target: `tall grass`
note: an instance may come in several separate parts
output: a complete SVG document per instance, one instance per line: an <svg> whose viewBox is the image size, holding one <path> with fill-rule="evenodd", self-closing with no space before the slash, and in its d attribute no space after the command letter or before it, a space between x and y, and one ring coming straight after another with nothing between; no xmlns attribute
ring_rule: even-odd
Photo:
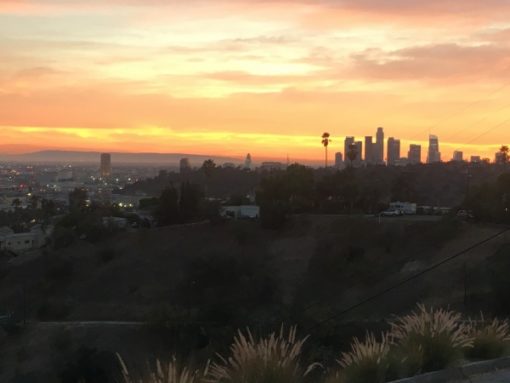
<svg viewBox="0 0 510 383"><path fill-rule="evenodd" d="M203 372L196 370L191 370L190 368L181 365L177 362L175 357L169 363L163 364L158 360L154 369L148 372L145 377L137 378L131 376L127 367L122 358L117 354L121 367L124 383L197 383L202 382L203 377L207 370Z"/></svg>
<svg viewBox="0 0 510 383"><path fill-rule="evenodd" d="M409 350L418 350L422 353L418 371L425 372L442 369L462 359L465 350L473 346L473 341L468 326L461 321L461 314L453 311L442 309L428 309L422 305L418 305L418 309L407 315L398 317L389 323L391 328L389 335L393 344L400 349Z"/></svg>
<svg viewBox="0 0 510 383"><path fill-rule="evenodd" d="M353 383L384 383L389 365L388 355L390 348L390 344L386 335L381 335L381 340L377 340L374 334L368 333L365 340L361 341L357 338L354 338L350 351L342 354L338 362L342 369L336 376L328 378L328 383L344 382Z"/></svg>
<svg viewBox="0 0 510 383"><path fill-rule="evenodd" d="M369 332L363 339L354 338L349 350L341 354L337 362L337 370L325 377L317 370L318 378L308 375L320 364L313 364L306 367L300 364L304 344L308 337L298 338L296 327L290 327L287 331L282 324L279 331L264 337L255 337L249 329L243 332L239 330L230 347L229 357L217 356L217 362L210 364L203 370L197 370L181 365L174 359L166 365L158 361L154 368L143 378L137 379L130 375L126 366L120 357L124 383L300 383L320 380L329 383L378 383L445 368L460 361L466 356L477 359L490 359L500 357L510 350L510 323L506 320L493 319L487 322L482 315L480 320L465 321L460 313L445 309L428 309L422 304L409 314L396 317L388 322L390 330L379 337Z"/></svg>
<svg viewBox="0 0 510 383"><path fill-rule="evenodd" d="M473 337L473 347L468 351L467 355L472 358L479 359L492 359L500 357L504 355L509 351L510 341L510 326L508 320L500 320L496 318L489 322L485 320L483 314L481 314L480 320L471 320L470 323L471 336Z"/></svg>
<svg viewBox="0 0 510 383"><path fill-rule="evenodd" d="M300 383L304 377L314 366L310 366L305 372L300 368L299 361L303 346L307 338L298 339L296 328L292 326L287 333L282 325L279 333L273 333L264 338L255 338L249 329L244 333L239 331L230 349L231 355L227 358L218 355L220 362L211 365L206 381L212 383Z"/></svg>

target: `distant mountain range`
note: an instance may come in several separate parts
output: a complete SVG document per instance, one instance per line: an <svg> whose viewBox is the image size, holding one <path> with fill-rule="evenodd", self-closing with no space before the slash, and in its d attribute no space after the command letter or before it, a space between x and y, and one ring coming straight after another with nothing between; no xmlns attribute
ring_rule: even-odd
<svg viewBox="0 0 510 383"><path fill-rule="evenodd" d="M188 158L192 166L200 166L204 160L212 159L219 165L228 162L240 164L243 159L237 158L210 155L175 153L132 153L112 152L112 164L153 164L160 165L177 166L181 158ZM97 152L50 150L46 150L17 154L4 154L0 153L0 160L7 161L13 161L37 163L83 163L92 164L99 163L101 152Z"/></svg>

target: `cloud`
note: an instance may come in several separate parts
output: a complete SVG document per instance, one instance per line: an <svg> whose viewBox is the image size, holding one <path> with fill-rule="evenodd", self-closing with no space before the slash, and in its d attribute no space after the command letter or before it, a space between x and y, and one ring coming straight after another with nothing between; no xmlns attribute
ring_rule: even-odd
<svg viewBox="0 0 510 383"><path fill-rule="evenodd" d="M470 46L455 44L439 44L413 47L387 52L379 50L369 50L352 56L354 73L361 77L398 80L398 79L413 80L419 80L466 81L470 79L496 79L507 78L510 74L508 70L510 63L510 47L504 47L490 44Z"/></svg>

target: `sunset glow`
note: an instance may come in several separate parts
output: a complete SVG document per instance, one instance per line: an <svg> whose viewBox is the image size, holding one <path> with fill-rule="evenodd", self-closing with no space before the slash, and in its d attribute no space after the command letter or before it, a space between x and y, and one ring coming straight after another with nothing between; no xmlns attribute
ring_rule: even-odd
<svg viewBox="0 0 510 383"><path fill-rule="evenodd" d="M207 1L119 0L111 1L89 0L0 0L0 151L11 151L15 148L93 150L137 152L180 152L243 157L248 151L256 158L321 160L323 153L319 138L324 130L332 133L331 151L343 151L343 137L373 135L378 126L384 126L386 134L403 140L402 155L406 155L409 142L426 144L428 133L438 134L444 159L449 159L453 150L492 158L500 144L507 144L510 121L510 2L502 0L466 0L461 2L398 0L363 0L283 1L241 0Z"/></svg>

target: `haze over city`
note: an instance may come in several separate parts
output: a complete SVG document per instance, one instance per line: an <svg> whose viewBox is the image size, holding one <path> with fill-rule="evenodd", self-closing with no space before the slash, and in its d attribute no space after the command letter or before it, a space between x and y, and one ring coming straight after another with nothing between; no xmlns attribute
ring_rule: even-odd
<svg viewBox="0 0 510 383"><path fill-rule="evenodd" d="M510 0L0 0L0 383L510 383Z"/></svg>
<svg viewBox="0 0 510 383"><path fill-rule="evenodd" d="M492 159L508 132L510 102L508 1L419 2L415 1L222 1L59 1L1 0L0 5L0 152L17 153L46 149L207 154L243 157L248 152L261 159L320 161L323 155L317 137L323 130L332 133L331 151L342 151L344 136L371 136L378 126L384 126L387 134L400 138L404 149L412 142L426 147L429 133L439 135L443 159L450 159L455 150Z"/></svg>

